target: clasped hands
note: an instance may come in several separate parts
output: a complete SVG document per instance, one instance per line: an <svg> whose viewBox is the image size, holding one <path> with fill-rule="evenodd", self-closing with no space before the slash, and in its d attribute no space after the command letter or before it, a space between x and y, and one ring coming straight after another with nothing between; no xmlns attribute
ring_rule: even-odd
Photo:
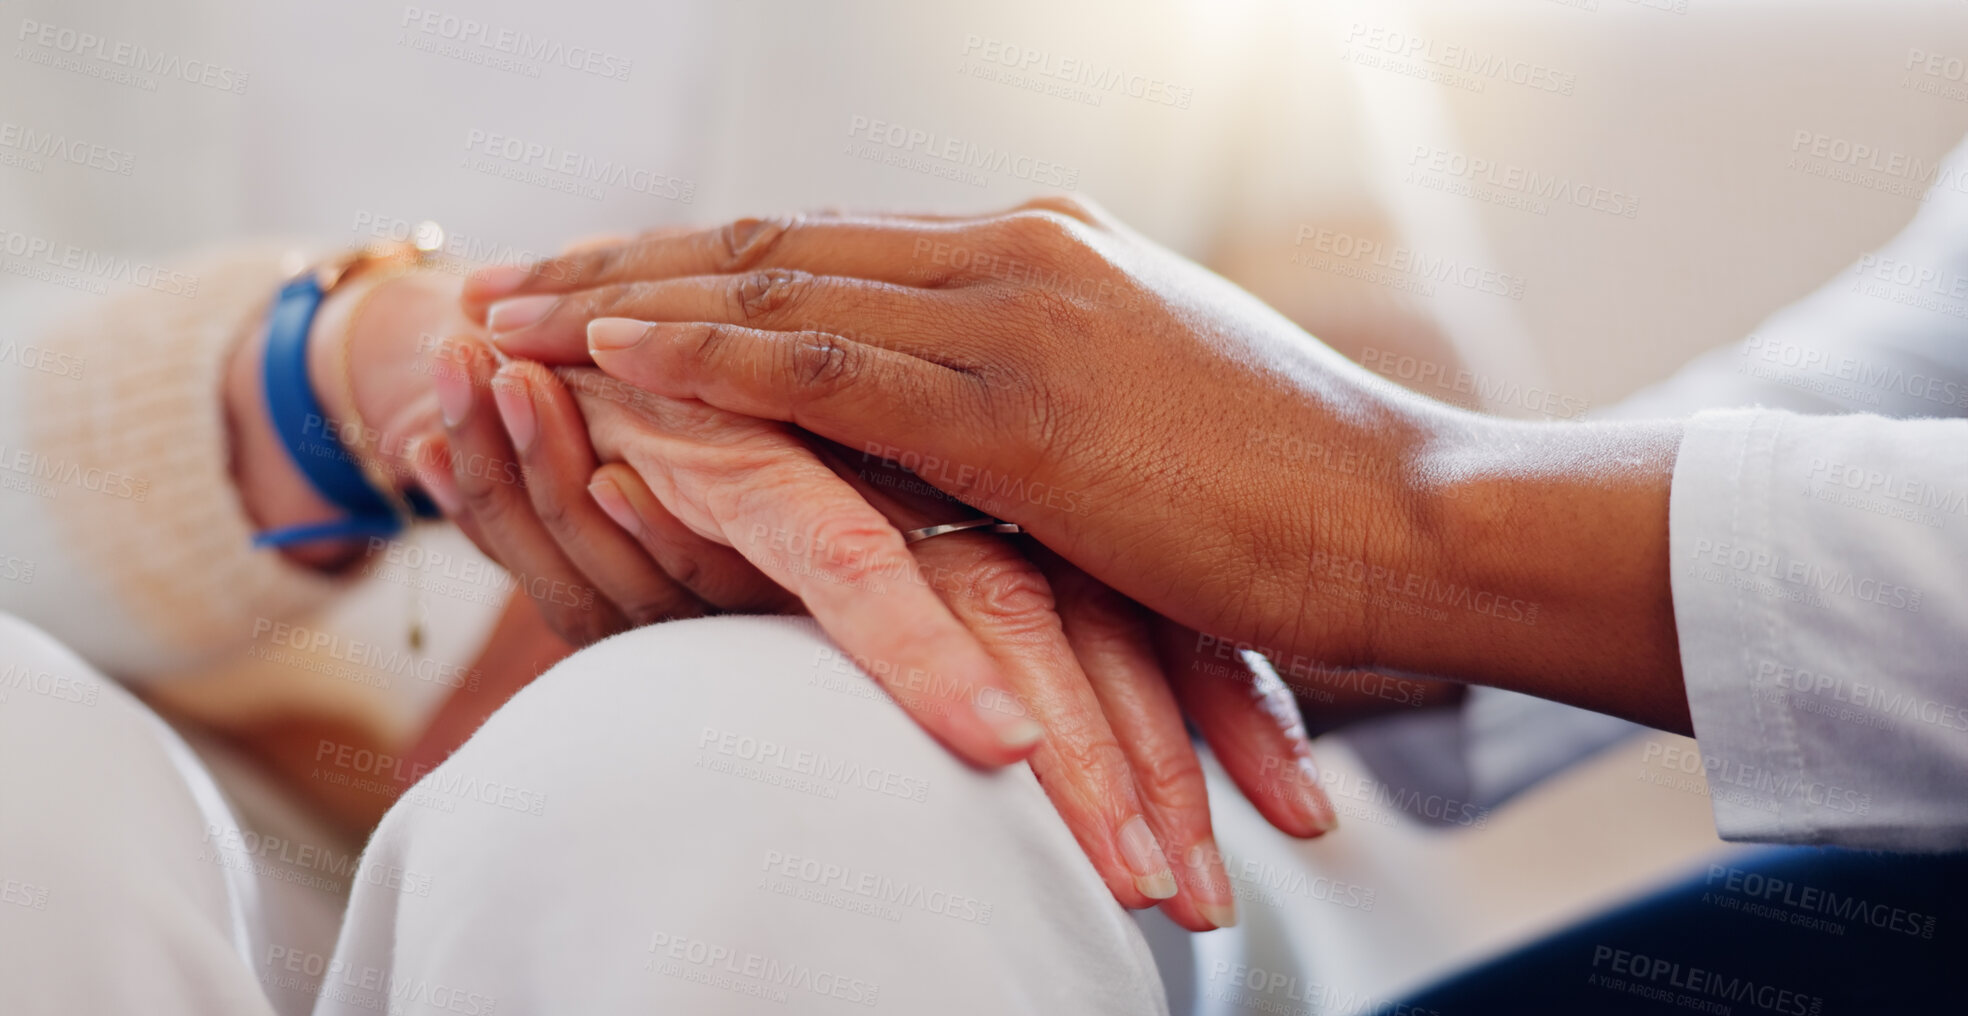
<svg viewBox="0 0 1968 1016"><path fill-rule="evenodd" d="M444 433L414 446L420 483L480 546L518 575L559 631L577 645L643 623L719 611L806 611L927 730L972 763L993 767L1025 758L1115 897L1129 908L1160 904L1178 924L1200 931L1234 922L1235 896L1212 836L1203 777L1183 724L1187 716L1258 811L1287 834L1313 837L1335 826L1291 691L1247 646L1298 678L1373 668L1455 674L1442 646L1465 641L1513 669L1520 640L1480 620L1420 625L1354 573L1446 582L1520 581L1535 596L1539 576L1470 566L1494 556L1478 524L1511 507L1488 500L1450 520L1438 511L1491 476L1477 448L1517 441L1405 392L1357 368L1239 289L1136 236L1083 202L1048 198L999 215L954 218L816 216L651 233L521 268L487 268L465 282L464 309L490 335L445 341L432 366ZM982 515L1018 522L1029 537L958 533L905 546L902 531ZM1347 470L1275 452L1306 445L1344 452Z"/></svg>

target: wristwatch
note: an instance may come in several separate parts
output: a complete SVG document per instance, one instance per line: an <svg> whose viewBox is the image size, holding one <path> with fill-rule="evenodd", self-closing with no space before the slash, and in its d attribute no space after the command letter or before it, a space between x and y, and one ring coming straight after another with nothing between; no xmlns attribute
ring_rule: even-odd
<svg viewBox="0 0 1968 1016"><path fill-rule="evenodd" d="M318 396L309 371L308 347L313 323L324 298L355 275L381 268L399 271L431 262L443 245L444 231L435 222L419 222L410 239L353 249L303 271L282 286L269 314L263 368L266 401L274 429L293 462L318 494L347 513L343 519L279 528L254 535L255 547L279 547L316 541L396 535L413 517L438 518L437 508L419 491L398 492L385 478L370 478L361 459L342 444ZM355 434L368 432L359 419L353 421ZM341 382L349 383L346 361Z"/></svg>

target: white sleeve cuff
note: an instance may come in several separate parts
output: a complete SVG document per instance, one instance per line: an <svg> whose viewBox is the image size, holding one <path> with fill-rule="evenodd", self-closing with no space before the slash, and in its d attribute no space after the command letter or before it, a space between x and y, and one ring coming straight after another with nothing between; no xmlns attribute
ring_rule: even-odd
<svg viewBox="0 0 1968 1016"><path fill-rule="evenodd" d="M1956 848L1968 840L1968 718L1963 618L1968 609L1968 497L1968 420L1897 421L1867 416L1802 416L1762 409L1699 413L1688 422L1676 465L1670 507L1673 599L1686 687L1718 829L1725 839L1909 849Z"/></svg>

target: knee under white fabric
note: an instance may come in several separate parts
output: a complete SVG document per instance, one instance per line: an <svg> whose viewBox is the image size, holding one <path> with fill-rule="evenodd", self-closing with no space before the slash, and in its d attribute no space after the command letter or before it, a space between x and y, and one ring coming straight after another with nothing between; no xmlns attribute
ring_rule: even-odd
<svg viewBox="0 0 1968 1016"><path fill-rule="evenodd" d="M732 617L655 626L602 642L546 673L384 818L364 862L399 875L396 886L358 881L337 954L346 981L317 1012L364 1014L379 1001L460 1012L721 1012L1152 1013L1166 1010L1153 962L1132 920L1117 906L1024 766L986 775L966 767L919 730L805 620Z"/></svg>
<svg viewBox="0 0 1968 1016"><path fill-rule="evenodd" d="M0 669L20 658L81 675L95 691L95 706L9 690L0 717L7 822L0 836L0 878L29 904L0 903L0 977L49 985L20 1011L269 1012L486 1014L543 1011L777 1012L1167 1012L1155 965L1136 925L1113 901L1025 767L987 774L969 769L925 735L804 620L729 617L646 627L587 649L541 677L390 810L359 863L327 861L353 884L347 919L331 957L273 939L253 912L265 890L264 847L240 831L208 778L167 727L61 649L13 622L0 629Z"/></svg>
<svg viewBox="0 0 1968 1016"><path fill-rule="evenodd" d="M121 688L46 635L10 615L0 614L0 978L9 1013L269 1013L268 1001L255 975L254 958L266 949L263 893L238 824L205 768L171 729Z"/></svg>

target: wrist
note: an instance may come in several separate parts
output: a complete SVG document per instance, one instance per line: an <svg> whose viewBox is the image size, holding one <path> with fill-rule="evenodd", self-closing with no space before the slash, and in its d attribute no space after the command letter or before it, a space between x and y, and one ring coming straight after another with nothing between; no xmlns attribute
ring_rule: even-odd
<svg viewBox="0 0 1968 1016"><path fill-rule="evenodd" d="M417 369L442 336L458 328L459 277L430 270L369 271L343 282L325 298L311 330L308 349L309 373L326 418L324 426L370 476L400 490L413 483L406 465L406 448L414 419L427 409L429 382Z"/></svg>
<svg viewBox="0 0 1968 1016"><path fill-rule="evenodd" d="M264 531L329 521L336 517L337 508L320 495L300 470L273 426L263 376L266 346L265 305L253 311L252 324L236 344L228 360L221 386L221 401L229 437L229 467L241 508L255 530ZM351 560L349 547L324 543L304 543L281 548L281 554L299 566L334 571Z"/></svg>
<svg viewBox="0 0 1968 1016"><path fill-rule="evenodd" d="M391 448L405 442L402 436L390 439L389 423L401 423L430 386L415 370L427 338L455 327L458 280L434 271L373 272L348 277L323 298L311 323L306 351L308 381L323 414L321 435L336 440L373 477L404 475ZM264 382L267 306L257 307L228 362L220 393L232 444L232 473L244 512L260 532L337 521L347 513L323 497L297 465L273 425ZM313 541L282 548L283 555L304 566L332 571L346 564L361 550L357 542Z"/></svg>
<svg viewBox="0 0 1968 1016"><path fill-rule="evenodd" d="M1409 566L1436 600L1434 613L1404 617L1399 639L1377 641L1375 651L1389 666L1537 695L1671 729L1687 729L1673 616L1668 551L1668 498L1682 428L1678 422L1531 423L1448 410L1440 415L1412 456Z"/></svg>

